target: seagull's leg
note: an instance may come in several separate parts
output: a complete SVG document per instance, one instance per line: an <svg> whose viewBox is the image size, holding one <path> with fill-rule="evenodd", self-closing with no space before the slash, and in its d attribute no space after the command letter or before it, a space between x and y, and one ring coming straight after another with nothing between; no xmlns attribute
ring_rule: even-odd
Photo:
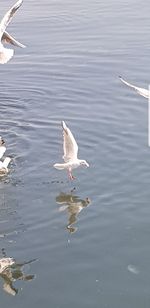
<svg viewBox="0 0 150 308"><path fill-rule="evenodd" d="M70 176L70 172L68 168L67 171L69 179L71 179Z"/></svg>
<svg viewBox="0 0 150 308"><path fill-rule="evenodd" d="M73 180L72 174L70 169L68 169L68 175L70 180Z"/></svg>
<svg viewBox="0 0 150 308"><path fill-rule="evenodd" d="M69 168L68 171L68 175L70 180L74 180L76 178L72 175L71 168Z"/></svg>
<svg viewBox="0 0 150 308"><path fill-rule="evenodd" d="M74 177L73 174L70 174L72 175L72 180L76 179L75 175Z"/></svg>

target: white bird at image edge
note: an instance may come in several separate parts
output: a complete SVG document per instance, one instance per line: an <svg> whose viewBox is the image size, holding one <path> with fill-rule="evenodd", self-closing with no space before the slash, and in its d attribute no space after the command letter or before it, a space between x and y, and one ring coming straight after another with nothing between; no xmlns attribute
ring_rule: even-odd
<svg viewBox="0 0 150 308"><path fill-rule="evenodd" d="M0 160L2 158L6 150L5 143L4 139L0 136Z"/></svg>
<svg viewBox="0 0 150 308"><path fill-rule="evenodd" d="M149 98L150 94L150 91L146 89L135 86L134 85L129 83L126 81L120 76L119 75L120 80L129 87L133 89L140 95L146 98Z"/></svg>
<svg viewBox="0 0 150 308"><path fill-rule="evenodd" d="M6 157L3 162L1 160L0 163L0 176L2 176L8 173L9 169L8 171L8 166L11 160L11 158L10 157Z"/></svg>
<svg viewBox="0 0 150 308"><path fill-rule="evenodd" d="M21 5L23 1L24 0L20 0L15 3L15 4L4 16L0 24L0 63L3 64L7 63L13 56L15 50L6 48L3 46L3 42L12 43L10 44L14 45L24 48L22 47L26 47L25 46L18 42L5 31L7 27L11 21L13 16L18 9Z"/></svg>

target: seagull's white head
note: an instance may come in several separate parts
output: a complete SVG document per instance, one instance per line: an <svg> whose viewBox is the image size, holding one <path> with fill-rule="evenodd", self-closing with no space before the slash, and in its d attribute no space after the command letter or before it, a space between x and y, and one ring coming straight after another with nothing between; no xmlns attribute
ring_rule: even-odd
<svg viewBox="0 0 150 308"><path fill-rule="evenodd" d="M5 143L4 139L0 136L0 146L5 144Z"/></svg>
<svg viewBox="0 0 150 308"><path fill-rule="evenodd" d="M85 161L87 160L80 160L79 162L80 166L90 167L89 166L89 164Z"/></svg>

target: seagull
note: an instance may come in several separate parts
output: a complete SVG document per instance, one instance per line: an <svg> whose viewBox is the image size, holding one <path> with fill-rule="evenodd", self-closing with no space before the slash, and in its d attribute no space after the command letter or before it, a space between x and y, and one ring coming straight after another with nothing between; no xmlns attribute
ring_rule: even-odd
<svg viewBox="0 0 150 308"><path fill-rule="evenodd" d="M0 176L2 176L8 173L9 169L8 171L8 168L7 168L11 160L11 158L10 157L6 157L3 162L1 160L0 163Z"/></svg>
<svg viewBox="0 0 150 308"><path fill-rule="evenodd" d="M78 150L78 146L74 137L71 131L67 126L64 121L62 121L63 135L63 149L64 153L63 160L64 158L64 163L59 164L59 163L54 164L54 167L59 170L61 170L66 169L68 173L69 179L72 180L76 178L72 175L72 169L74 169L80 166L84 166L89 167L89 165L85 160L81 160L77 158Z"/></svg>
<svg viewBox="0 0 150 308"><path fill-rule="evenodd" d="M126 81L120 76L119 75L120 80L125 84L131 88L132 88L140 95L146 98L149 98L150 94L149 90L143 88L137 87L131 84Z"/></svg>
<svg viewBox="0 0 150 308"><path fill-rule="evenodd" d="M14 45L21 47L26 47L17 41L12 37L5 31L7 27L11 21L13 16L18 9L21 5L23 1L24 0L18 0L12 7L4 16L0 23L0 64L4 64L6 63L13 57L14 51L13 49L9 49L4 47L3 44L4 42L8 42Z"/></svg>
<svg viewBox="0 0 150 308"><path fill-rule="evenodd" d="M5 143L4 139L0 136L0 160L2 158L6 150Z"/></svg>

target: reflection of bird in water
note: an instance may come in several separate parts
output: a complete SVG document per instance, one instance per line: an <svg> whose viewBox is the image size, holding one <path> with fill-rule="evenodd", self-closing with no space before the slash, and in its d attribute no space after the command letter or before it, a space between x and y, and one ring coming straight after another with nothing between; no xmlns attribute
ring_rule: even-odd
<svg viewBox="0 0 150 308"><path fill-rule="evenodd" d="M77 229L77 228L71 226L75 223L76 223L78 214L91 203L91 200L89 198L81 199L77 196L75 195L63 193L61 193L56 197L56 201L60 206L59 211L63 211L67 210L68 214L68 221L67 228L70 233L74 233Z"/></svg>
<svg viewBox="0 0 150 308"><path fill-rule="evenodd" d="M8 258L6 257L2 258L0 258L0 274L6 269L9 267L11 267L14 263L15 265L15 260L13 258L9 257Z"/></svg>
<svg viewBox="0 0 150 308"><path fill-rule="evenodd" d="M15 260L13 258L9 258L5 257L4 258L0 258L0 276L4 281L3 285L3 289L8 293L14 296L15 295L18 293L18 289L17 289L13 286L13 282L17 281L15 280L20 280L29 281L33 279L34 277L34 275L25 275L24 271L24 265L31 263L36 260L33 260L20 264L17 264Z"/></svg>

